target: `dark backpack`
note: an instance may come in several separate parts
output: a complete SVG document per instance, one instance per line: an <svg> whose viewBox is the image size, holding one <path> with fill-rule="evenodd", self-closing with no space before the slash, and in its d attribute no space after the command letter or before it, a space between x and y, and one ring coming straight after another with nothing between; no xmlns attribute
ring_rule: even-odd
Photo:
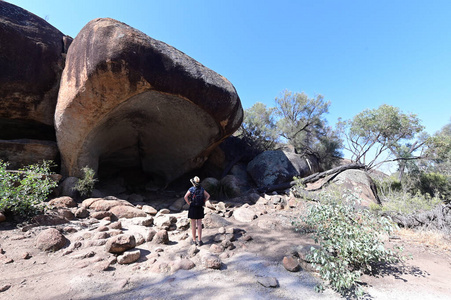
<svg viewBox="0 0 451 300"><path fill-rule="evenodd" d="M192 191L190 192L192 193L191 198L191 205L196 206L204 206L204 189L201 187L194 187Z"/></svg>

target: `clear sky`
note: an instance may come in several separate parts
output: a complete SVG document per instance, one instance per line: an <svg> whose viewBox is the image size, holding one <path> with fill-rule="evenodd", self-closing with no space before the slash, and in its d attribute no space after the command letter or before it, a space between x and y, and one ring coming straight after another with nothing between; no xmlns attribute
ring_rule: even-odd
<svg viewBox="0 0 451 300"><path fill-rule="evenodd" d="M168 0L148 1L90 0L65 1L59 0L7 0L45 19L65 34L75 37L85 24L94 18L111 17L127 24L154 38L172 45L230 80L237 90L245 110L257 102L262 102L269 106L275 106L274 99L286 89L295 92L304 92L311 97L320 94L331 101L330 113L326 117L330 125L335 126L338 117L349 119L366 108L378 108L382 103L398 107L404 112L417 114L428 132L432 134L451 121L451 0L367 0L363 1L331 0L276 0L272 1L230 0L180 1Z"/></svg>

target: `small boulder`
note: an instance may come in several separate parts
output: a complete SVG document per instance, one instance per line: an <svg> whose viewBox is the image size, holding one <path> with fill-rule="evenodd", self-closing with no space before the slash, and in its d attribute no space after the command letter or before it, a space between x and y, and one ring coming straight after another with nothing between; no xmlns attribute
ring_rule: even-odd
<svg viewBox="0 0 451 300"><path fill-rule="evenodd" d="M257 218L256 210L252 207L246 204L236 209L235 210L233 214L234 217L237 221L249 223L250 222Z"/></svg>
<svg viewBox="0 0 451 300"><path fill-rule="evenodd" d="M142 210L143 211L148 214L152 215L156 215L158 211L153 207L148 205L143 205Z"/></svg>
<svg viewBox="0 0 451 300"><path fill-rule="evenodd" d="M146 235L145 240L148 242L152 241L157 232L156 233L155 229L151 229L147 231Z"/></svg>
<svg viewBox="0 0 451 300"><path fill-rule="evenodd" d="M98 211L107 211L117 206L128 206L133 207L133 205L129 202L128 201L115 198L113 199L108 199L104 198L99 200L92 203L89 207L91 209Z"/></svg>
<svg viewBox="0 0 451 300"><path fill-rule="evenodd" d="M1 211L0 214L0 223L6 221L6 217Z"/></svg>
<svg viewBox="0 0 451 300"><path fill-rule="evenodd" d="M39 234L36 239L36 247L41 250L44 251L57 251L65 246L68 241L57 229L53 228L49 228L49 229L44 230L40 233Z"/></svg>
<svg viewBox="0 0 451 300"><path fill-rule="evenodd" d="M139 259L141 255L141 251L138 249L130 249L125 251L120 255L117 258L117 262L120 264L129 264L135 262Z"/></svg>
<svg viewBox="0 0 451 300"><path fill-rule="evenodd" d="M61 197L50 200L48 204L51 206L58 208L66 208L77 207L77 203L74 201L72 197L66 196L62 196L64 197Z"/></svg>
<svg viewBox="0 0 451 300"><path fill-rule="evenodd" d="M91 218L93 218L99 220L109 217L110 217L114 214L112 212L106 211L95 211L97 212L93 212L90 214Z"/></svg>
<svg viewBox="0 0 451 300"><path fill-rule="evenodd" d="M75 214L74 214L76 218L81 219L87 218L89 216L89 212L85 207L82 207L78 208L75 212Z"/></svg>
<svg viewBox="0 0 451 300"><path fill-rule="evenodd" d="M157 232L151 241L157 244L169 244L169 239L167 230L161 230Z"/></svg>
<svg viewBox="0 0 451 300"><path fill-rule="evenodd" d="M127 250L134 248L136 245L136 241L134 236L133 235L123 234L124 235L120 235L112 237L106 242L105 247L105 248L107 252L115 254L122 253Z"/></svg>
<svg viewBox="0 0 451 300"><path fill-rule="evenodd" d="M222 263L219 257L215 255L208 253L203 255L201 260L203 265L205 268L214 269L220 269L222 264Z"/></svg>
<svg viewBox="0 0 451 300"><path fill-rule="evenodd" d="M283 259L283 265L285 268L287 270L291 272L298 272L301 268L301 267L296 257L292 256L285 256Z"/></svg>
<svg viewBox="0 0 451 300"><path fill-rule="evenodd" d="M195 267L195 266L194 262L187 258L183 258L175 262L174 266L174 270L180 270L178 269L185 270L189 270Z"/></svg>
<svg viewBox="0 0 451 300"><path fill-rule="evenodd" d="M116 206L111 208L109 211L114 214L117 218L126 218L145 217L147 216L147 214L141 210L136 208L132 206L124 205L119 205L121 206Z"/></svg>
<svg viewBox="0 0 451 300"><path fill-rule="evenodd" d="M277 279L275 277L257 276L256 275L257 282L263 286L266 287L271 288L275 288L279 287L279 283Z"/></svg>
<svg viewBox="0 0 451 300"><path fill-rule="evenodd" d="M187 218L182 218L177 221L176 226L178 230L187 230L190 226L190 220Z"/></svg>

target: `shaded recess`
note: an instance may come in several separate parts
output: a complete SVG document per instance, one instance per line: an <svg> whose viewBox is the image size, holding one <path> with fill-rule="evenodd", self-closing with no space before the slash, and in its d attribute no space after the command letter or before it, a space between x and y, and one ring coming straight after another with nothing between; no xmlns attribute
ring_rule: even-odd
<svg viewBox="0 0 451 300"><path fill-rule="evenodd" d="M88 164L97 170L101 180L119 175L130 181L130 179L153 185L159 186L167 184L170 180L183 174L185 169L180 165L196 165L197 161L191 161L186 157L196 157L200 154L198 149L204 149L213 143L220 133L218 126L211 116L192 103L174 96L154 91L147 91L133 97L116 108L91 131L83 146L82 153L89 153Z"/></svg>

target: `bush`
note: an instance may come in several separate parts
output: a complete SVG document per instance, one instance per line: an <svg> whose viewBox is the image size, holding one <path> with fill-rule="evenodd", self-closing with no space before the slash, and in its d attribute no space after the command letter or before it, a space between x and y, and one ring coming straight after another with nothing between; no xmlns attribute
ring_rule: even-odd
<svg viewBox="0 0 451 300"><path fill-rule="evenodd" d="M52 190L58 184L49 175L53 174L50 170L54 163L50 161L45 161L40 164L31 165L17 171L7 171L8 163L4 162L0 160L0 211L9 211L16 215L26 218L33 216L44 211L44 202L48 197Z"/></svg>
<svg viewBox="0 0 451 300"><path fill-rule="evenodd" d="M321 202L311 206L305 216L301 217L301 221L309 228L313 228L313 238L321 247L312 249L307 258L318 271L321 277L330 287L343 295L354 293L361 296L364 292L359 285L358 281L362 273L371 272L378 264L397 262L400 258L401 249L390 250L385 248L382 239L382 234L390 234L394 229L390 219L385 217L378 217L372 214L367 209L357 209L357 198L350 196L343 200L324 195ZM320 291L324 289L321 284L316 290ZM301 222L295 222L296 227L300 227Z"/></svg>
<svg viewBox="0 0 451 300"><path fill-rule="evenodd" d="M82 168L82 170L84 174L83 178L79 179L73 189L79 192L82 197L89 196L94 188L95 184L98 180L94 178L95 174L94 170L86 166L86 167Z"/></svg>
<svg viewBox="0 0 451 300"><path fill-rule="evenodd" d="M445 175L433 172L428 173L422 173L420 177L420 184L417 190L423 194L428 194L434 197L439 197L443 199L445 203L451 202L451 178Z"/></svg>

